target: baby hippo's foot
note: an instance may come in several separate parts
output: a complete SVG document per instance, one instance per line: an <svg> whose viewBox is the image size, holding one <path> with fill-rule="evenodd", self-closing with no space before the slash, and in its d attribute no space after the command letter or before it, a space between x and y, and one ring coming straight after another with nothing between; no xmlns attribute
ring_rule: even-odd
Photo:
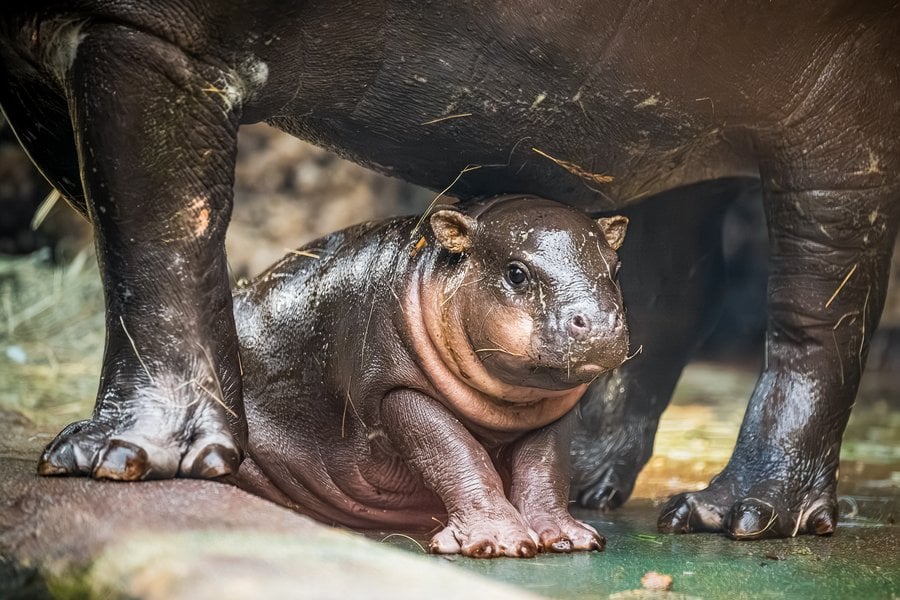
<svg viewBox="0 0 900 600"><path fill-rule="evenodd" d="M834 532L837 521L837 503L833 488L816 492L809 490L801 495L784 489L782 483L770 480L764 481L752 486L743 493L725 477L715 479L704 491L680 494L671 498L662 510L658 522L658 530L668 533L721 532L736 540L747 540L791 537L802 534L828 535Z"/></svg>
<svg viewBox="0 0 900 600"><path fill-rule="evenodd" d="M437 554L457 554L477 558L490 558L504 556L526 558L534 557L538 551L538 538L534 531L530 530L517 514L503 519L494 518L481 514L469 519L450 518L448 525L434 536L429 545L429 552Z"/></svg>
<svg viewBox="0 0 900 600"><path fill-rule="evenodd" d="M124 398L110 394L103 397L92 419L72 423L59 433L43 452L37 469L40 475L81 475L95 478L131 481L177 477L212 478L235 472L241 462L241 452L231 431L225 407L220 403L185 386L171 386L167 389L158 388Z"/></svg>
<svg viewBox="0 0 900 600"><path fill-rule="evenodd" d="M529 519L532 530L537 533L540 548L543 552L566 553L574 551L602 551L605 546L605 538L591 526L575 519L567 513L562 515L545 514Z"/></svg>

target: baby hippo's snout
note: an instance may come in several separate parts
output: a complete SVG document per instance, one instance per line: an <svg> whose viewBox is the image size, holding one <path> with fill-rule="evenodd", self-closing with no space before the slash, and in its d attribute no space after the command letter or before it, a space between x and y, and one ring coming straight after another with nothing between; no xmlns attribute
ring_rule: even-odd
<svg viewBox="0 0 900 600"><path fill-rule="evenodd" d="M625 360L628 349L628 335L624 316L620 310L611 309L605 310L600 306L589 306L583 305L571 309L563 313L558 322L557 331L558 344L565 354L565 363L572 366L567 369L570 378L579 381L589 381L602 373L617 367Z"/></svg>
<svg viewBox="0 0 900 600"><path fill-rule="evenodd" d="M588 338L592 324L588 316L577 314L568 321L568 332L569 336L578 340Z"/></svg>
<svg viewBox="0 0 900 600"><path fill-rule="evenodd" d="M595 337L601 335L605 332L611 332L613 336L618 335L619 330L624 331L624 321L618 312L609 312L609 313L591 316L583 312L577 312L568 318L565 329L570 337L577 341L590 340L591 337Z"/></svg>

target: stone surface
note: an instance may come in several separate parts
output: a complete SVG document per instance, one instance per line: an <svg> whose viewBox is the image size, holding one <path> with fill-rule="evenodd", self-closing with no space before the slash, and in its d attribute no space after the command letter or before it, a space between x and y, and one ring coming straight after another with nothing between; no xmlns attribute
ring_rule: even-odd
<svg viewBox="0 0 900 600"><path fill-rule="evenodd" d="M16 413L2 412L0 416L0 560L0 597L62 597L172 599L295 598L424 598L440 591L441 598L522 598L526 593L460 570L442 561L429 560L346 531L330 528L220 482L178 479L164 482L119 483L78 478L42 478L34 474L38 453L48 437Z"/></svg>

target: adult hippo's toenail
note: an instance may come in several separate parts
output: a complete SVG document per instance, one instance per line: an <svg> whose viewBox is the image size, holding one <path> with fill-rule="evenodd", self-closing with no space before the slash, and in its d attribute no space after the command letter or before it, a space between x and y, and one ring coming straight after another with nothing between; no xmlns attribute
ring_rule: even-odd
<svg viewBox="0 0 900 600"><path fill-rule="evenodd" d="M69 425L60 432L56 437L43 451L38 464L37 471L40 476L74 475L87 474L91 472L92 455L95 450L94 445L88 442L85 447L79 447L77 436L88 421L79 421ZM86 443L82 438L81 443Z"/></svg>
<svg viewBox="0 0 900 600"><path fill-rule="evenodd" d="M190 477L208 479L235 473L240 465L241 459L237 451L218 444L211 444L199 453L190 471Z"/></svg>
<svg viewBox="0 0 900 600"><path fill-rule="evenodd" d="M747 499L735 505L727 518L725 530L728 536L736 540L748 540L761 539L767 537L773 537L773 528L777 525L778 513L774 506L767 502L755 499Z"/></svg>
<svg viewBox="0 0 900 600"><path fill-rule="evenodd" d="M683 493L670 499L662 511L657 522L657 528L660 533L692 533L689 521L689 517L692 512L689 506L689 500Z"/></svg>
<svg viewBox="0 0 900 600"><path fill-rule="evenodd" d="M46 449L43 453L38 464L37 473L42 476L74 475L80 473L75 460L72 448L67 446L50 449Z"/></svg>
<svg viewBox="0 0 900 600"><path fill-rule="evenodd" d="M836 516L833 511L826 507L822 507L812 514L809 518L808 530L817 535L830 535L834 533L837 520Z"/></svg>
<svg viewBox="0 0 900 600"><path fill-rule="evenodd" d="M114 439L110 441L106 449L100 456L93 474L94 478L128 481L133 481L146 478L149 473L149 460L147 452L142 448L127 441Z"/></svg>

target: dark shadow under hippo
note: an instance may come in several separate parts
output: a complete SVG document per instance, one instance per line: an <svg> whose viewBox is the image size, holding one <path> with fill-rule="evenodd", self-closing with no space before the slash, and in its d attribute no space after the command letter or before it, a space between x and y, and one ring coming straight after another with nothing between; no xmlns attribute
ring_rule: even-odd
<svg viewBox="0 0 900 600"><path fill-rule="evenodd" d="M592 210L624 211L632 218L637 266L622 283L640 356L593 386L586 396L573 448L577 499L586 506L615 507L625 500L651 451L656 424L716 302L713 282L721 264L718 230L722 209L740 178L757 178L763 190L771 248L765 361L731 460L706 490L674 497L659 519L661 531L723 531L738 539L832 532L836 524L836 475L841 439L882 308L892 247L900 218L900 8L895 1L745 4L689 1L630 3L586 0L435 3L381 0L201 5L187 0L144 3L40 1L5 9L0 24L0 105L23 145L53 185L93 223L106 296L108 341L93 418L69 426L48 448L39 467L43 473L131 479L178 476L213 477L237 470L247 438L238 353L223 241L231 210L237 126L263 120L380 171L464 197L530 193ZM691 184L697 186L669 193L650 204L642 199Z"/></svg>
<svg viewBox="0 0 900 600"><path fill-rule="evenodd" d="M570 473L568 453L576 405L590 383L626 360L628 341L615 252L622 244L627 221L623 216L592 220L580 210L535 197L510 196L435 210L427 221L414 216L359 225L324 237L292 253L235 295L235 316L240 346L249 434L248 452L236 482L255 493L328 522L358 528L436 531L428 548L434 553L488 557L603 549L604 539L591 527L573 519L568 510Z"/></svg>

